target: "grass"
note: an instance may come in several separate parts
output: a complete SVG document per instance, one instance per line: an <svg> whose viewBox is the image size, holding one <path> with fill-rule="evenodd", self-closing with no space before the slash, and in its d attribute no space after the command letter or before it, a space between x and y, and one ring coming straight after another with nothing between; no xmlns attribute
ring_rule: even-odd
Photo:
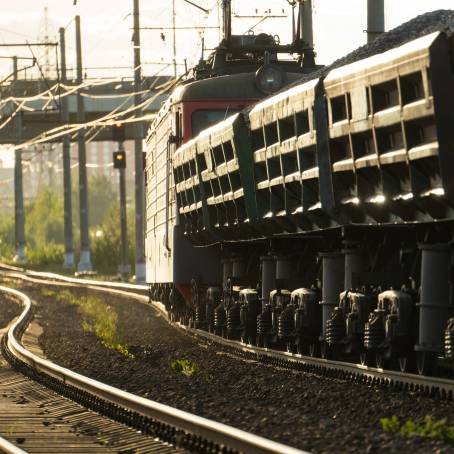
<svg viewBox="0 0 454 454"><path fill-rule="evenodd" d="M443 418L439 420L432 419L432 416L428 415L424 418L424 422L420 424L412 420L407 420L405 423L401 424L397 416L394 415L390 418L381 418L380 423L384 431L394 433L398 433L404 436L417 436L422 438L426 438L440 440L450 444L454 444L454 426L448 425L447 418Z"/></svg>
<svg viewBox="0 0 454 454"><path fill-rule="evenodd" d="M176 372L184 375L188 377L190 377L198 372L199 369L196 363L186 359L179 359L172 362L171 365L172 370Z"/></svg>
<svg viewBox="0 0 454 454"><path fill-rule="evenodd" d="M83 317L82 326L85 332L90 332L96 335L101 341L104 346L109 349L115 350L124 356L131 359L135 357L129 351L127 346L121 338L118 332L118 315L114 308L101 299L93 297L76 297L73 293L68 290L63 290L58 295L58 300L70 304L77 305Z"/></svg>

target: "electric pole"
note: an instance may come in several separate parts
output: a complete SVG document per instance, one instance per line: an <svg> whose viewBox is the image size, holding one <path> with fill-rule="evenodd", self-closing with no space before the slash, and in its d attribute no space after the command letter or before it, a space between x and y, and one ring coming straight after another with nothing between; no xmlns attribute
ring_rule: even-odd
<svg viewBox="0 0 454 454"><path fill-rule="evenodd" d="M177 57L176 36L176 13L175 0L172 0L172 15L173 35L173 58L174 74L175 80L177 77Z"/></svg>
<svg viewBox="0 0 454 454"><path fill-rule="evenodd" d="M78 132L78 149L79 171L79 192L80 226L80 258L78 266L78 271L92 271L90 252L88 212L88 195L87 180L86 159L85 136L85 131L82 127ZM77 83L80 87L83 81L82 70L82 54L81 41L80 16L75 16L76 34L77 71ZM85 122L84 98L81 96L82 88L77 89L77 120L80 125Z"/></svg>
<svg viewBox="0 0 454 454"><path fill-rule="evenodd" d="M64 262L63 267L67 269L74 268L75 264L74 255L72 216L71 179L70 136L65 135L62 139L63 179L64 199L64 229L65 251ZM63 84L67 84L66 71L65 31L64 27L59 29L60 39L61 80ZM61 98L61 111L63 124L69 124L69 119L68 98L65 96Z"/></svg>
<svg viewBox="0 0 454 454"><path fill-rule="evenodd" d="M368 0L367 5L367 36L368 42L372 41L381 34L385 32L385 11L384 0Z"/></svg>
<svg viewBox="0 0 454 454"><path fill-rule="evenodd" d="M16 254L14 258L14 262L22 263L26 263L25 246L25 219L23 193L23 179L22 156L22 150L15 150L14 186L15 198L15 232ZM21 112L17 110L14 120L14 125L16 144L20 144L22 139L22 121ZM18 61L17 57L13 57L14 85L14 94L17 95L18 91L17 87L18 83Z"/></svg>
<svg viewBox="0 0 454 454"><path fill-rule="evenodd" d="M145 248L144 233L145 229L144 220L144 209L145 205L144 182L143 159L143 122L136 122L134 127L135 165L135 210L136 214L135 223L135 273L137 282L145 282L146 275L145 262ZM140 39L139 0L133 0L133 9L134 31L133 37L134 57L134 89L135 93L134 100L134 105L137 107L141 102L141 95L139 94L142 89L141 60ZM140 118L143 112L141 108L135 109L135 117Z"/></svg>

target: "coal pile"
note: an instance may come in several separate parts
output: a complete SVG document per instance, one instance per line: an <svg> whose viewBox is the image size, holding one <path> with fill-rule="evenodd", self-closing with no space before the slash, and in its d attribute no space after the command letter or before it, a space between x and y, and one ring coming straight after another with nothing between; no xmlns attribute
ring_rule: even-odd
<svg viewBox="0 0 454 454"><path fill-rule="evenodd" d="M436 10L418 16L403 24L379 36L373 41L358 48L346 55L336 60L332 63L303 76L297 81L285 86L280 92L284 92L290 88L317 78L323 78L332 70L379 54L394 48L399 47L415 39L437 31L444 31L450 34L454 32L454 10ZM242 112L248 122L247 114L255 105L251 105Z"/></svg>
<svg viewBox="0 0 454 454"><path fill-rule="evenodd" d="M379 36L370 43L360 47L347 55L337 60L323 69L325 73L335 68L349 64L384 52L393 48L399 47L413 40L437 31L446 31L451 34L454 30L454 10L437 10L419 16Z"/></svg>

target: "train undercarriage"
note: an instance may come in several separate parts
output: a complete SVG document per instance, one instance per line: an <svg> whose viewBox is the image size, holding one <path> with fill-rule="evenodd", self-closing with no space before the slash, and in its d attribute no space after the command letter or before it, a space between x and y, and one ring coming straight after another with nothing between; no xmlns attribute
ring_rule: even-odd
<svg viewBox="0 0 454 454"><path fill-rule="evenodd" d="M150 287L150 298L164 303L172 319L195 328L206 330L224 337L267 348L283 349L295 353L332 359L360 361L363 365L428 375L435 374L439 357L453 358L454 351L454 307L452 303L452 246L453 224L448 222L439 224L360 227L351 226L323 232L252 242L222 244L222 281L217 286L203 282L195 275L191 283L191 297L186 299L172 284L155 284Z"/></svg>

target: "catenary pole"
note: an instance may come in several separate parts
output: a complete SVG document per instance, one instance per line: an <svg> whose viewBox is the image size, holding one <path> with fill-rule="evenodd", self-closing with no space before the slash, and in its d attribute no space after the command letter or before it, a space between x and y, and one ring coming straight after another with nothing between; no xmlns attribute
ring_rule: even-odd
<svg viewBox="0 0 454 454"><path fill-rule="evenodd" d="M22 155L22 150L15 150L14 184L15 206L15 235L16 253L13 260L19 263L26 263L25 246L25 219L23 193L23 178ZM14 118L15 139L17 144L21 143L22 139L22 121L21 112L17 112ZM17 95L18 75L18 61L17 57L13 57L14 84L13 86L15 94Z"/></svg>
<svg viewBox="0 0 454 454"><path fill-rule="evenodd" d="M80 259L78 265L78 271L91 271L92 267L90 253L89 230L88 211L88 196L87 177L86 160L85 131L82 127L78 132L79 187L80 230ZM77 73L77 85L81 85L83 81L82 70L82 54L81 39L80 16L75 16L76 34ZM77 91L77 119L79 124L85 123L85 116L84 101L81 94L82 90L80 87Z"/></svg>
<svg viewBox="0 0 454 454"><path fill-rule="evenodd" d="M135 185L135 264L135 269L136 281L141 283L145 282L145 248L144 233L145 229L144 222L144 209L145 205L144 186L143 155L143 122L137 122L134 127ZM139 93L142 89L141 55L140 44L140 23L139 0L133 0L133 10L134 32L133 36L134 58L134 88L135 92L134 101L135 107L141 103L141 96ZM142 109L140 108L135 111L135 117L138 118L142 116Z"/></svg>
<svg viewBox="0 0 454 454"><path fill-rule="evenodd" d="M385 9L384 0L368 0L367 5L367 34L368 42L372 41L379 35L385 32Z"/></svg>
<svg viewBox="0 0 454 454"><path fill-rule="evenodd" d="M122 280L126 282L127 277L130 272L130 267L128 259L128 246L127 223L126 187L126 167L119 167L119 181L120 203L120 217L121 239L121 260L119 270ZM122 141L118 141L118 151L124 152L124 146Z"/></svg>
<svg viewBox="0 0 454 454"><path fill-rule="evenodd" d="M70 145L70 139L69 135L64 135L62 141L63 178L64 206L64 230L65 252L63 267L68 269L75 267L73 237L72 214L71 181L71 168ZM62 84L67 84L66 71L65 28L59 28L60 42L61 77ZM66 96L61 99L61 104L62 124L69 124L69 116L68 99Z"/></svg>

